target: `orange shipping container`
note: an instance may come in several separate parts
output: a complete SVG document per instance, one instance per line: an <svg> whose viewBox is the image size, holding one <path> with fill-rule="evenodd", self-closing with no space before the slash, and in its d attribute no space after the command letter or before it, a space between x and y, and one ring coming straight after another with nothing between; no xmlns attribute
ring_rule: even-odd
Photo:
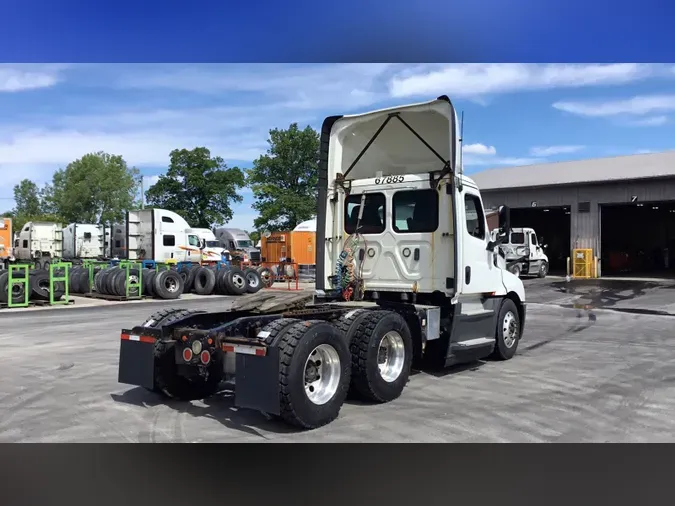
<svg viewBox="0 0 675 506"><path fill-rule="evenodd" d="M316 254L315 243L316 233L308 231L294 231L290 232L274 232L267 238L261 237L261 256L264 262L278 262L283 258L290 259L290 261L299 265L314 265Z"/></svg>
<svg viewBox="0 0 675 506"><path fill-rule="evenodd" d="M13 248L12 239L12 222L11 218L0 218L0 259L5 259L11 256L12 246Z"/></svg>

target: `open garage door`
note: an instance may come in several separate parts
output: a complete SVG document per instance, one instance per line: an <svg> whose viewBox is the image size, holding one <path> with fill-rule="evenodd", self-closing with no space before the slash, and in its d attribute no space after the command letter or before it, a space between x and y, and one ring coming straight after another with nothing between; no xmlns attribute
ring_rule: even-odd
<svg viewBox="0 0 675 506"><path fill-rule="evenodd" d="M647 202L633 204L601 205L601 267L603 275L662 276L672 277L675 273L675 202Z"/></svg>
<svg viewBox="0 0 675 506"><path fill-rule="evenodd" d="M539 243L547 245L545 252L549 258L549 272L553 274L562 275L566 274L567 258L570 254L571 219L570 209L567 205L558 207L547 207L517 208L511 209L511 226L515 228L526 227L534 229L537 235Z"/></svg>

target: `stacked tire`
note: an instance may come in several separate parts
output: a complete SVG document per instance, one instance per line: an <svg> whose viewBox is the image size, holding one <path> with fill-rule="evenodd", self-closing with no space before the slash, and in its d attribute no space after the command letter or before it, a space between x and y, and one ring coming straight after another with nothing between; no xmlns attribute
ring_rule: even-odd
<svg viewBox="0 0 675 506"><path fill-rule="evenodd" d="M69 292L71 293L86 294L91 292L93 287L90 284L89 273L89 269L81 265L76 265L71 268L69 274ZM95 277L102 269L102 267L96 266L93 272Z"/></svg>
<svg viewBox="0 0 675 506"><path fill-rule="evenodd" d="M156 270L152 269L142 269L143 292L147 295L155 298L167 300L173 300L179 298L185 291L185 279L177 270L171 269Z"/></svg>
<svg viewBox="0 0 675 506"><path fill-rule="evenodd" d="M8 270L0 274L0 303L9 303L11 298L11 303L24 303L26 287L23 281L25 274L23 270L18 270L13 273L13 279L21 281L12 285L11 296L9 292L9 274ZM28 297L29 300L35 300L46 301L50 300L50 275L48 270L42 269L34 269L29 271L28 288L29 292ZM65 294L66 288L65 283L61 281L54 282L54 300L60 300ZM57 270L55 275L64 275Z"/></svg>
<svg viewBox="0 0 675 506"><path fill-rule="evenodd" d="M93 292L105 295L124 297L139 297L139 291L137 287L131 285L127 294L127 269L118 266L106 267L94 267L93 280L90 285L89 269L82 266L74 266L71 270L69 276L69 288L71 293L87 294ZM178 272L174 270L155 271L154 269L145 269L129 268L129 274L128 278L131 284L136 284L141 275L142 288L141 295L151 296L155 298L170 300L177 299L184 291L184 280Z"/></svg>
<svg viewBox="0 0 675 506"><path fill-rule="evenodd" d="M11 296L11 303L20 303L24 301L25 295L25 283L15 283L12 288L10 296L9 289L9 271L5 270L0 275L0 303L7 304ZM13 277L14 279L23 281L25 274L22 270L13 272Z"/></svg>
<svg viewBox="0 0 675 506"><path fill-rule="evenodd" d="M219 268L215 266L203 266L193 265L180 270L179 274L183 277L185 285L185 291L203 295L217 294L222 295L240 295L256 293L266 285L257 269L251 268L241 269L237 267L223 266Z"/></svg>
<svg viewBox="0 0 675 506"><path fill-rule="evenodd" d="M35 269L29 272L30 300L41 300L46 301L50 300L50 274L48 270L42 269ZM59 300L65 295L66 289L65 282L61 281L56 281L53 286L54 288L54 292L53 296L54 300ZM64 276L63 270L58 269L53 273L57 276Z"/></svg>

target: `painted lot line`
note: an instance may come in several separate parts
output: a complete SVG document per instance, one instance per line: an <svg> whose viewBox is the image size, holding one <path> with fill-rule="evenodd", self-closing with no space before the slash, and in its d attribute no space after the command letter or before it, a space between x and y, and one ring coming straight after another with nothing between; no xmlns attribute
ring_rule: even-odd
<svg viewBox="0 0 675 506"><path fill-rule="evenodd" d="M4 319L0 339L0 353L4 360L0 375L0 441L47 442L143 442L302 441L325 442L530 442L675 441L675 339L672 333L673 318L598 311L595 323L573 310L533 304L529 309L525 337L512 361L478 363L437 374L415 373L401 398L386 405L359 405L351 401L343 407L340 418L328 426L311 432L297 432L256 412L234 409L229 391L203 401L189 403L167 402L144 390L116 383L120 327L142 320L157 308L144 305L119 306L91 311L50 311ZM183 301L180 306L212 309L222 307L223 301Z"/></svg>

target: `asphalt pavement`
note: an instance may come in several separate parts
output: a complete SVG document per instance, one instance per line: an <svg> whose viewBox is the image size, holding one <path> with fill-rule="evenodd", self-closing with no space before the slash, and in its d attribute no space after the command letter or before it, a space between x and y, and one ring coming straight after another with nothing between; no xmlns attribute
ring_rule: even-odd
<svg viewBox="0 0 675 506"><path fill-rule="evenodd" d="M225 391L205 401L186 403L165 400L145 390L117 383L117 369L120 328L141 322L159 306L225 308L231 299L217 298L158 304L121 304L107 307L71 308L0 315L0 355L5 360L0 372L0 442L404 442L675 442L675 340L672 317L599 310L591 312L547 304L530 304L525 334L515 358L506 362L481 362L450 369L441 374L417 373L399 399L385 405L362 405L349 400L334 423L314 431L300 432L262 414L233 407L231 392Z"/></svg>
<svg viewBox="0 0 675 506"><path fill-rule="evenodd" d="M630 279L622 278L576 279L568 281L563 277L548 277L543 279L533 278L523 278L527 300L533 302L559 305L565 307L577 307L581 306L642 314L652 314L675 315L675 279Z"/></svg>

